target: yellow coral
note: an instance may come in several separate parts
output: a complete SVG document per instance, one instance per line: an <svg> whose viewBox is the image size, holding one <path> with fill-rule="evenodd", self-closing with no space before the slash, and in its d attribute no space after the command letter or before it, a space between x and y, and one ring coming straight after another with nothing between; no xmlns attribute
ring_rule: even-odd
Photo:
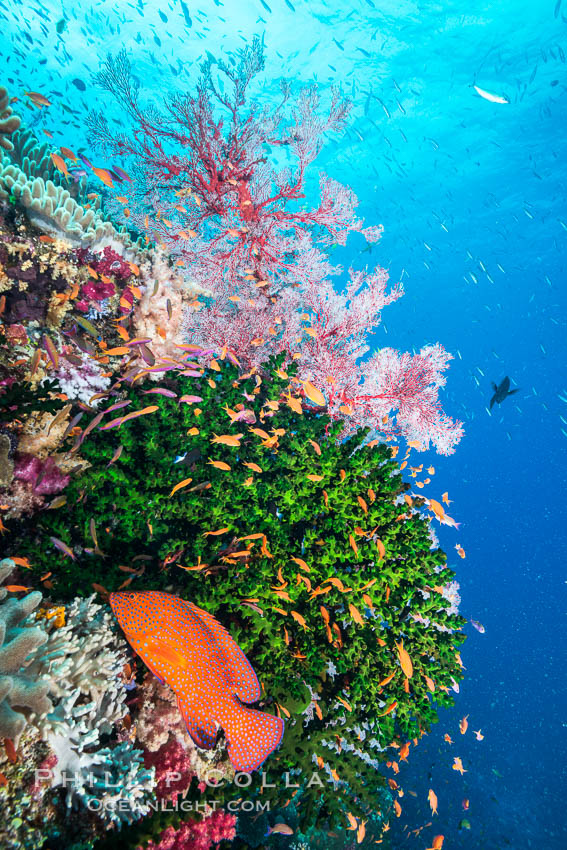
<svg viewBox="0 0 567 850"><path fill-rule="evenodd" d="M60 327L67 312L72 309L72 303L67 299L59 297L60 293L52 293L50 299L46 320L48 325L55 328Z"/></svg>
<svg viewBox="0 0 567 850"><path fill-rule="evenodd" d="M6 248L9 254L17 254L21 256L25 252L29 251L30 247L27 243L17 243L13 242L5 244L5 248Z"/></svg>
<svg viewBox="0 0 567 850"><path fill-rule="evenodd" d="M12 287L15 282L5 274L3 266L0 263L0 293L5 291L9 291Z"/></svg>
<svg viewBox="0 0 567 850"><path fill-rule="evenodd" d="M36 614L36 620L44 619L49 620L53 619L55 628L62 628L65 624L65 616L66 612L64 606L55 606L51 607L43 607L38 610Z"/></svg>

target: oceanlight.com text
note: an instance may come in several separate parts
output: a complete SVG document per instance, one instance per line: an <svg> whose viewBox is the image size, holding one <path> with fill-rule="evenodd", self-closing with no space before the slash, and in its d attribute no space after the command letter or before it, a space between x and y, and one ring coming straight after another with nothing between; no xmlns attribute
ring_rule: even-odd
<svg viewBox="0 0 567 850"><path fill-rule="evenodd" d="M152 811L174 811L198 813L204 816L208 816L221 807L230 812L270 812L270 801L237 800L226 802L215 800L205 802L186 800L172 801L155 799L147 803L148 813ZM132 807L129 799L103 800L94 798L87 801L87 808L92 812L109 811L130 811Z"/></svg>

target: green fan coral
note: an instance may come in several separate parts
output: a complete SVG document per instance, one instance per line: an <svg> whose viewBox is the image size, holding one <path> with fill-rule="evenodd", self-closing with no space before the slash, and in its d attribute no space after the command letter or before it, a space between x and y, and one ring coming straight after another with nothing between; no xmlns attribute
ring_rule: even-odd
<svg viewBox="0 0 567 850"><path fill-rule="evenodd" d="M458 655L463 620L452 613L440 590L454 578L442 551L432 548L428 521L418 512L423 500L405 498L406 485L387 445L365 444L366 431L340 442L340 426L285 392L294 376L280 372L281 361L272 360L261 372L242 376L229 364L198 371L190 364L184 375L166 377L158 388L148 382L127 389L128 419L119 427L108 414L107 430L92 430L80 449L92 467L69 487L66 507L41 516L36 526L27 528L22 547L37 570L53 569L58 596L68 597L81 589L88 594L93 581L114 591L128 582L130 589L161 589L178 592L215 615L229 629L252 663L265 689L264 706L285 714L287 726L282 747L266 764L269 780L275 787L261 796L282 804L294 793L282 785L284 775L299 776L303 817L325 823L344 823L346 810L367 816L369 807L381 805L380 778L375 770L385 748L420 736L436 719L435 705L451 705L450 686L462 676ZM413 664L410 679L401 669L398 653L402 643ZM50 538L61 540L73 551L75 562L51 548ZM319 769L320 784L308 780Z"/></svg>

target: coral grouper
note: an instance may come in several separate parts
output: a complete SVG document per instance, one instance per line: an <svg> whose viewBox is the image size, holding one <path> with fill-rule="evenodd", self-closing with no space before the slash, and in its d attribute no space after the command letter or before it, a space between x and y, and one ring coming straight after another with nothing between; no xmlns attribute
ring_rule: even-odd
<svg viewBox="0 0 567 850"><path fill-rule="evenodd" d="M261 693L256 674L244 654L224 627L208 613L173 595L156 591L130 592L110 593L110 605L128 641L147 666L163 682L167 682L177 696L178 706L190 735L198 747L210 749L214 746L219 725L227 737L229 758L236 770L250 772L258 768L280 743L283 736L284 726L283 719L243 706L241 702L252 703L260 699Z"/></svg>

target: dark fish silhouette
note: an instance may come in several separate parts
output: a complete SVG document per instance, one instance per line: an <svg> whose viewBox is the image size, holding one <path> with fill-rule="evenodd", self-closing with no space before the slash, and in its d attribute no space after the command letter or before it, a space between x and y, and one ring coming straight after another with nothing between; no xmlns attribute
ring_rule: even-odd
<svg viewBox="0 0 567 850"><path fill-rule="evenodd" d="M498 386L494 382L492 383L494 394L490 402L491 410L495 402L500 403L507 397L517 392L520 388L510 390L510 380L507 375Z"/></svg>

